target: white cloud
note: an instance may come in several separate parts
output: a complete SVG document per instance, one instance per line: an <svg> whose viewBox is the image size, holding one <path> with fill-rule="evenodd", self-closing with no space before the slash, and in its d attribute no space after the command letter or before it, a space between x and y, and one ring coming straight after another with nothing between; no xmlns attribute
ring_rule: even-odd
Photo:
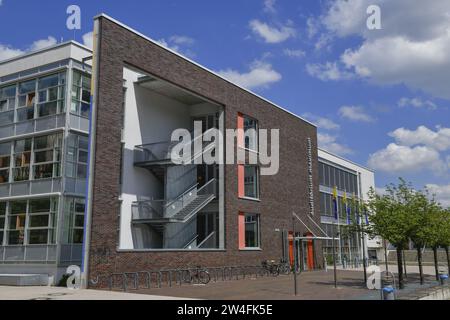
<svg viewBox="0 0 450 320"><path fill-rule="evenodd" d="M442 160L439 153L432 148L425 146L415 146L417 147L402 146L391 142L386 148L376 152L369 157L368 164L371 168L393 174L408 172L416 172L430 170L436 174L441 174L445 172L446 166Z"/></svg>
<svg viewBox="0 0 450 320"><path fill-rule="evenodd" d="M332 36L331 38L330 34L324 33L322 33L317 40L314 46L317 51L324 49L330 50L331 49L331 45L330 44L332 40Z"/></svg>
<svg viewBox="0 0 450 320"><path fill-rule="evenodd" d="M337 138L337 137L333 135L327 134L318 133L317 138L318 136L318 141L319 147L332 153L343 156L344 155L352 154L353 152L350 148L346 146L336 142Z"/></svg>
<svg viewBox="0 0 450 320"><path fill-rule="evenodd" d="M334 80L350 79L352 76L352 74L340 68L339 67L336 62L327 62L324 64L307 64L306 67L307 72L312 76L317 78L323 81Z"/></svg>
<svg viewBox="0 0 450 320"><path fill-rule="evenodd" d="M386 188L384 187L375 187L375 190L376 194L381 195L379 196L384 195L386 194Z"/></svg>
<svg viewBox="0 0 450 320"><path fill-rule="evenodd" d="M249 25L252 31L257 35L264 39L266 43L280 43L296 35L296 30L291 26L291 22L286 25L283 25L279 27L270 26L265 23L255 19L255 20L250 21Z"/></svg>
<svg viewBox="0 0 450 320"><path fill-rule="evenodd" d="M339 115L344 118L357 122L373 122L376 120L375 119L365 112L364 108L359 106L342 106L339 110Z"/></svg>
<svg viewBox="0 0 450 320"><path fill-rule="evenodd" d="M319 25L319 21L313 17L309 17L306 21L306 25L307 33L309 39L313 38L318 32L320 27Z"/></svg>
<svg viewBox="0 0 450 320"><path fill-rule="evenodd" d="M414 89L421 89L435 96L443 98L450 98L450 92L447 85L450 81L450 56L446 53L450 51L450 29L446 34L438 38L422 42L414 42L402 37L387 37L371 41L367 41L359 48L355 50L347 49L341 58L346 67L353 70L357 75L363 78L367 78L377 84L384 85L404 84Z"/></svg>
<svg viewBox="0 0 450 320"><path fill-rule="evenodd" d="M301 116L309 120L315 124L320 128L322 129L329 130L338 130L340 129L340 125L336 123L332 120L328 118L317 116L313 114L309 113L305 113Z"/></svg>
<svg viewBox="0 0 450 320"><path fill-rule="evenodd" d="M436 131L431 130L424 126L420 126L414 131L403 128L398 129L388 134L395 139L397 143L407 146L424 145L432 148L439 151L443 151L450 150L450 128L446 128L438 127Z"/></svg>
<svg viewBox="0 0 450 320"><path fill-rule="evenodd" d="M19 49L12 48L12 47L0 44L0 61L12 58L14 57L25 53L26 52Z"/></svg>
<svg viewBox="0 0 450 320"><path fill-rule="evenodd" d="M283 50L284 55L289 56L287 57L298 58L302 58L306 56L306 52L302 50L298 49L299 50L288 49L288 48Z"/></svg>
<svg viewBox="0 0 450 320"><path fill-rule="evenodd" d="M235 70L229 69L218 71L218 74L235 83L249 89L262 87L266 87L281 80L283 76L275 70L270 63L260 60L255 60L250 66L250 71L242 73Z"/></svg>
<svg viewBox="0 0 450 320"><path fill-rule="evenodd" d="M435 195L437 201L445 208L450 208L450 184L446 185L428 184L426 186L429 190L432 195Z"/></svg>
<svg viewBox="0 0 450 320"><path fill-rule="evenodd" d="M30 47L28 51L35 51L52 46L56 44L57 44L57 40L54 37L50 36L48 38L35 41Z"/></svg>
<svg viewBox="0 0 450 320"><path fill-rule="evenodd" d="M450 99L450 92L447 85L450 81L450 55L446 54L450 51L450 0L434 0L432 7L427 1L417 0L333 0L326 13L321 16L321 21L331 35L339 37L358 36L362 38L363 42L358 48L346 50L341 57L341 61L347 68L358 76L379 85L386 85L404 84L413 89L419 89L437 97ZM366 10L370 4L378 4L382 9L382 30L369 31L365 25L367 17Z"/></svg>
<svg viewBox="0 0 450 320"><path fill-rule="evenodd" d="M192 38L185 36L177 35L173 35L167 40L163 38L157 41L159 44L185 56L191 58L195 57L195 53L190 49L195 42L196 41Z"/></svg>
<svg viewBox="0 0 450 320"><path fill-rule="evenodd" d="M400 107L406 107L410 106L416 108L425 108L431 110L435 110L437 109L437 105L431 101L429 100L423 100L419 98L415 97L416 98L408 98L404 97L399 100L398 105Z"/></svg>
<svg viewBox="0 0 450 320"><path fill-rule="evenodd" d="M45 39L42 39L34 41L29 47L24 50L16 48L11 47L13 46L5 45L0 43L0 61L8 59L30 52L42 49L56 44L57 42L55 38L51 36L50 36Z"/></svg>
<svg viewBox="0 0 450 320"><path fill-rule="evenodd" d="M88 32L82 36L83 42L84 45L92 49L93 47L93 32Z"/></svg>
<svg viewBox="0 0 450 320"><path fill-rule="evenodd" d="M195 40L193 38L186 36L175 35L170 37L170 41L178 45L185 45L190 46L194 44L195 42Z"/></svg>
<svg viewBox="0 0 450 320"><path fill-rule="evenodd" d="M276 1L277 0L264 0L264 11L270 13L275 13L276 11L275 7Z"/></svg>

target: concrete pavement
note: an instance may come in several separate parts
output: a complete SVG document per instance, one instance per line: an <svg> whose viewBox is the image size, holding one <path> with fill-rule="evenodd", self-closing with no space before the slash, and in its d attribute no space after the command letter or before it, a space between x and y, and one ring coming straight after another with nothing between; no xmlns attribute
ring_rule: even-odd
<svg viewBox="0 0 450 320"><path fill-rule="evenodd" d="M187 298L178 298L169 296L151 295L129 293L94 290L70 290L66 288L54 287L10 287L0 286L0 300L184 300Z"/></svg>

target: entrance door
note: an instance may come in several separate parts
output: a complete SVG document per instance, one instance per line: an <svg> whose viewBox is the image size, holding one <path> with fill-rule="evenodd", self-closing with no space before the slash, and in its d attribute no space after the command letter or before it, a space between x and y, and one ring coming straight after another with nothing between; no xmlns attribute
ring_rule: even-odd
<svg viewBox="0 0 450 320"><path fill-rule="evenodd" d="M314 251L313 240L311 239L312 240L307 240L306 244L307 248L307 262L308 270L313 270L314 268ZM307 233L306 236L308 237L312 237L314 236L310 233Z"/></svg>

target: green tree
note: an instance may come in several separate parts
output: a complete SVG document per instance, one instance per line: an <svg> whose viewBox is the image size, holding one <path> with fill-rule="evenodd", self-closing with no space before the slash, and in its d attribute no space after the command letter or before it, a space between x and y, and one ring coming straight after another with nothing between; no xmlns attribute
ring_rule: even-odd
<svg viewBox="0 0 450 320"><path fill-rule="evenodd" d="M450 239L450 209L446 209L448 210L443 210L444 219L443 224L444 222L440 239L440 246L444 247L444 248L446 252L447 263L448 275L450 272L450 257L449 253Z"/></svg>
<svg viewBox="0 0 450 320"><path fill-rule="evenodd" d="M400 178L398 185L391 184L386 187L386 194L382 195L378 195L373 189L369 192L369 199L368 206L371 212L370 218L372 233L378 235L387 240L396 247L397 257L399 285L400 289L404 288L403 266L402 251L408 243L411 232L411 220L410 214L414 207L412 204L414 197L414 193L412 187Z"/></svg>
<svg viewBox="0 0 450 320"><path fill-rule="evenodd" d="M433 241L433 237L435 237L433 218L440 209L436 202L432 199L432 200L426 188L425 192L419 191L413 194L410 203L410 238L413 242L417 251L420 280L422 286L424 282L423 270L422 255L422 249Z"/></svg>
<svg viewBox="0 0 450 320"><path fill-rule="evenodd" d="M430 224L430 237L429 244L433 251L435 271L435 276L437 281L439 281L439 274L438 263L439 265L438 256L438 249L441 245L445 248L448 253L448 245L450 236L449 231L450 226L449 221L449 212L436 205L438 207L432 213ZM447 256L447 264L448 262L448 254Z"/></svg>

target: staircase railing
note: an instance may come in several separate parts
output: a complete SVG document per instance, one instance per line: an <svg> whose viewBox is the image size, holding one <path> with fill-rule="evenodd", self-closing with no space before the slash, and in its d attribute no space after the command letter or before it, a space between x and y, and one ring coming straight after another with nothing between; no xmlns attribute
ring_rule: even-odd
<svg viewBox="0 0 450 320"><path fill-rule="evenodd" d="M159 219L164 217L162 206L157 202L150 201L149 199L145 201L138 201L132 203L132 221L136 221L149 220Z"/></svg>
<svg viewBox="0 0 450 320"><path fill-rule="evenodd" d="M149 200L132 202L132 214L133 220L147 220L165 218L171 218L192 202L200 195L216 195L216 179L214 178L198 189L198 183L194 184L181 194L172 200Z"/></svg>
<svg viewBox="0 0 450 320"><path fill-rule="evenodd" d="M195 235L192 239L188 241L188 243L182 248L187 249L192 249L191 246L193 243L197 241L198 237L198 235ZM195 247L197 247L196 245Z"/></svg>
<svg viewBox="0 0 450 320"><path fill-rule="evenodd" d="M152 143L135 146L134 155L134 163L140 163L162 161L166 161L171 159L172 150L180 141L166 141L162 142ZM201 152L194 153L195 142L204 137L206 133L212 130L215 130L215 128L211 128L206 131L202 134L197 136L185 143L185 146L188 145L191 147L191 156L188 158L182 158L182 164L191 163L205 151L205 147L209 148L209 145L214 145L214 143L210 141L203 141L202 148ZM191 138L193 134L191 131Z"/></svg>
<svg viewBox="0 0 450 320"><path fill-rule="evenodd" d="M215 237L216 233L217 232L213 231L199 244L198 244L197 248L214 248L215 246Z"/></svg>

